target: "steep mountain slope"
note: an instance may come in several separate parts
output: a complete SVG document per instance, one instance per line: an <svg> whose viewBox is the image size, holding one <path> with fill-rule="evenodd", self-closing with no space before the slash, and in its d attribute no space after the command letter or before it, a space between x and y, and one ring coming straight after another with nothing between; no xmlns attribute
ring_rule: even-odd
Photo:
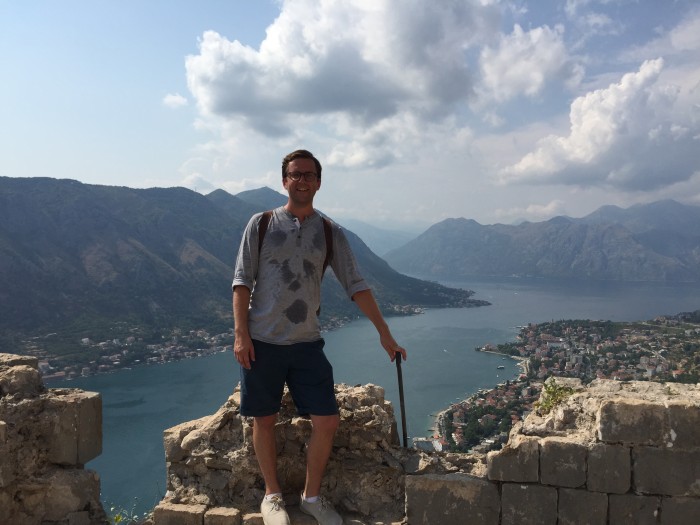
<svg viewBox="0 0 700 525"><path fill-rule="evenodd" d="M524 223L517 226L497 225L484 226L470 219L448 219L433 226L416 239L386 255L385 259L394 267L411 274L447 278L474 276L527 276L637 281L700 281L700 208L682 205L671 200L623 210L615 207L607 206L582 219L559 217L541 223Z"/></svg>
<svg viewBox="0 0 700 525"><path fill-rule="evenodd" d="M230 286L235 258L244 226L254 212L267 209L272 201L285 200L282 195L268 189L246 193L243 199L220 191L204 196L183 188L136 189L90 185L71 180L0 178L0 339L16 333L23 336L51 331L80 331L88 327L94 330L124 323L136 326L226 329L231 326L231 297ZM392 304L454 305L467 303L470 292L450 289L402 276L392 270L349 233L363 269L382 295L379 300L388 308ZM350 315L357 310L340 290L331 290L324 308L323 316Z"/></svg>

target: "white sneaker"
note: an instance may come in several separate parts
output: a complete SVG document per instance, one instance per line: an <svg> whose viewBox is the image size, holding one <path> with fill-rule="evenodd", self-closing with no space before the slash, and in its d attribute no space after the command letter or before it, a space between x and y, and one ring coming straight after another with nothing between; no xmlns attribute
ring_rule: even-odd
<svg viewBox="0 0 700 525"><path fill-rule="evenodd" d="M289 517L286 511L284 501L281 496L275 495L270 498L264 498L261 505L261 512L263 519L265 525L290 525Z"/></svg>
<svg viewBox="0 0 700 525"><path fill-rule="evenodd" d="M302 492L300 504L300 509L305 513L314 517L320 525L343 525L343 521L340 515L336 511L330 502L328 502L325 498L321 497L314 503L310 503L305 500Z"/></svg>

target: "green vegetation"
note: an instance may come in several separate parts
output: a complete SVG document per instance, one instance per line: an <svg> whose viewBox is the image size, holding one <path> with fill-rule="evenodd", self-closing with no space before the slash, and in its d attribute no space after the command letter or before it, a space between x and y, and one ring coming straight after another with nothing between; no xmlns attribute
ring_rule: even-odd
<svg viewBox="0 0 700 525"><path fill-rule="evenodd" d="M145 512L142 515L135 511L138 501L136 497L134 503L130 509L120 508L113 505L110 508L108 514L108 523L111 525L138 525L144 522L148 517L149 513Z"/></svg>
<svg viewBox="0 0 700 525"><path fill-rule="evenodd" d="M535 407L539 415L546 415L557 406L560 404L574 392L573 388L561 385L552 378L547 381L544 384L543 390L539 400L535 403Z"/></svg>

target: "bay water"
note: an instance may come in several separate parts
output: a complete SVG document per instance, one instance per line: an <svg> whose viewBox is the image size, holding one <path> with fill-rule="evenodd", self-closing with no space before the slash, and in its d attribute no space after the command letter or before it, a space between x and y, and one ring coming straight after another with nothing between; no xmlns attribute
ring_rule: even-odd
<svg viewBox="0 0 700 525"><path fill-rule="evenodd" d="M519 326L534 322L567 319L604 319L616 321L648 320L658 316L700 309L700 284L604 283L557 281L538 279L477 279L467 282L444 282L450 286L466 288L476 291L474 298L492 302L490 307L428 310L419 316L388 318L394 337L408 350L408 359L402 364L408 436L415 437L429 436L435 414L456 401L468 397L479 389L492 387L519 374L517 362L497 355L473 351L488 343L496 344L514 340ZM144 512L150 509L163 497L166 487L163 430L178 424L212 414L224 403L239 381L238 365L230 351L211 356L159 365L143 366L110 374L50 383L49 387L73 387L101 393L103 401L103 454L86 466L101 475L102 500L107 510L112 506ZM368 320L360 319L340 329L324 334L327 355L333 365L336 382L354 385L372 383L384 387L387 399L392 402L399 427L400 415L396 368L379 344L376 332Z"/></svg>

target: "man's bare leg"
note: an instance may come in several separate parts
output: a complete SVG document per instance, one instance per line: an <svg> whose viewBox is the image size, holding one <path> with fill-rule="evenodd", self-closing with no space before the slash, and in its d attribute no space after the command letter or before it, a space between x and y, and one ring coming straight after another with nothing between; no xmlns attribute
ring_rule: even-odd
<svg viewBox="0 0 700 525"><path fill-rule="evenodd" d="M308 444L307 457L306 482L304 492L304 497L311 498L320 494L321 483L326 466L331 453L334 438L339 422L339 415L321 416L317 416L311 415L312 425L312 433Z"/></svg>
<svg viewBox="0 0 700 525"><path fill-rule="evenodd" d="M277 418L277 414L274 415L254 418L253 433L253 443L256 456L265 484L266 495L282 492L278 479L277 472L277 458L276 449L275 426Z"/></svg>

